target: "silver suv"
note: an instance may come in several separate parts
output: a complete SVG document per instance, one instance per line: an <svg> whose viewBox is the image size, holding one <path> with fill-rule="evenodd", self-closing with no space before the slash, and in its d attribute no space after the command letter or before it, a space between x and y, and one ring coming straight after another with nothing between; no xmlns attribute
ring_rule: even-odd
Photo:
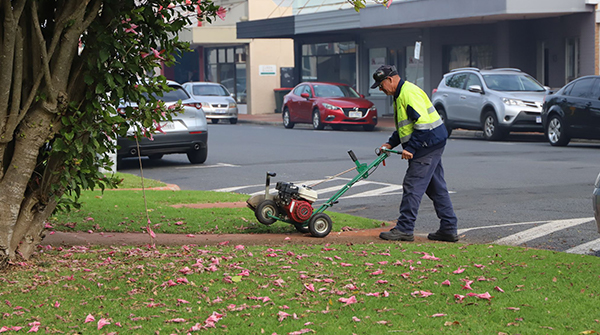
<svg viewBox="0 0 600 335"><path fill-rule="evenodd" d="M433 104L444 121L449 133L456 128L476 130L483 130L483 137L488 140L500 140L507 136L510 131L526 131L543 132L541 113L544 97L548 92L548 88L543 86L531 76L517 69L505 68L482 70L475 68L459 68L445 74L437 88L433 90L432 98Z"/></svg>

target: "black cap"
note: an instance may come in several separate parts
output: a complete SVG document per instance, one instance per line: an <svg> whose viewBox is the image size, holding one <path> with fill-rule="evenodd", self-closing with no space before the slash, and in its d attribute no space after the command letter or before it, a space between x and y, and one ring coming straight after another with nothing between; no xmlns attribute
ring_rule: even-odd
<svg viewBox="0 0 600 335"><path fill-rule="evenodd" d="M398 74L394 66L386 65L381 65L373 74L373 78L375 82L371 87L371 89L377 88L381 83L383 80L389 77L394 76Z"/></svg>

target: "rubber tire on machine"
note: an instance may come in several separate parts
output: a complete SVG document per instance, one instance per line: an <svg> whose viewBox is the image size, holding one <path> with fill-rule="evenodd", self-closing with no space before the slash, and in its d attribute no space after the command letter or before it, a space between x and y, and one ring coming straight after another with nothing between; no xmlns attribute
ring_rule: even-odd
<svg viewBox="0 0 600 335"><path fill-rule="evenodd" d="M312 122L313 124L313 128L316 130L323 130L325 125L322 123L319 110L317 109L316 108L313 112Z"/></svg>
<svg viewBox="0 0 600 335"><path fill-rule="evenodd" d="M308 227L310 232L312 236L321 238L328 235L332 229L332 222L330 218L327 214L323 213L318 213L313 215L309 221Z"/></svg>
<svg viewBox="0 0 600 335"><path fill-rule="evenodd" d="M213 124L217 124L219 121L219 119L211 119L211 123Z"/></svg>
<svg viewBox="0 0 600 335"><path fill-rule="evenodd" d="M445 109L442 107L438 107L440 108L437 108L438 113L447 130L448 134L448 136L449 138L451 134L453 129L447 122L448 119L447 116Z"/></svg>
<svg viewBox="0 0 600 335"><path fill-rule="evenodd" d="M191 164L202 164L206 161L208 149L206 148L202 148L199 150L192 150L187 152L187 157Z"/></svg>
<svg viewBox="0 0 600 335"><path fill-rule="evenodd" d="M153 154L148 156L150 160L158 160L162 159L164 155L162 154Z"/></svg>
<svg viewBox="0 0 600 335"><path fill-rule="evenodd" d="M363 125L363 130L366 131L373 131L375 128L375 126L373 125Z"/></svg>
<svg viewBox="0 0 600 335"><path fill-rule="evenodd" d="M231 118L229 119L230 123L231 124L237 124L238 120L238 118Z"/></svg>
<svg viewBox="0 0 600 335"><path fill-rule="evenodd" d="M484 139L494 141L501 140L507 136L507 132L499 127L499 125L495 111L489 111L484 114L483 123L482 121L483 135Z"/></svg>
<svg viewBox="0 0 600 335"><path fill-rule="evenodd" d="M294 127L295 123L294 123L290 121L291 119L290 114L288 108L285 108L282 114L283 124L285 128L290 129Z"/></svg>
<svg viewBox="0 0 600 335"><path fill-rule="evenodd" d="M555 114L549 117L545 131L546 136L549 142L553 146L566 146L570 141L570 137L568 134L567 129L562 119L559 115Z"/></svg>
<svg viewBox="0 0 600 335"><path fill-rule="evenodd" d="M299 232L303 234L309 233L310 231L308 227L309 226L305 226L302 224L295 224L295 229Z"/></svg>
<svg viewBox="0 0 600 335"><path fill-rule="evenodd" d="M279 212L278 208L276 204L273 200L267 199L259 203L255 211L255 216L259 222L265 225L270 225L277 221L276 219L267 216L267 214L274 216L278 216Z"/></svg>

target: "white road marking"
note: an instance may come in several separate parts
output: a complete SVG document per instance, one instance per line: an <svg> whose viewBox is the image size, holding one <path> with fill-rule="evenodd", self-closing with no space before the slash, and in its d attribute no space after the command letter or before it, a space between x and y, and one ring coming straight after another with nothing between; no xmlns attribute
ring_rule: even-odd
<svg viewBox="0 0 600 335"><path fill-rule="evenodd" d="M599 250L600 250L600 238L595 240L594 240L577 246L569 249L564 252L570 253L581 254L586 254L590 252L595 252Z"/></svg>
<svg viewBox="0 0 600 335"><path fill-rule="evenodd" d="M594 219L593 217L589 218L585 218L561 220L552 221L546 224L532 228L526 230L512 235L510 235L495 241L492 243L504 245L519 245L543 236L553 233L553 232L568 228L588 222Z"/></svg>
<svg viewBox="0 0 600 335"><path fill-rule="evenodd" d="M218 163L214 165L192 165L188 166L178 167L175 169L199 169L210 168L229 167L241 167L238 165L236 165L224 163Z"/></svg>
<svg viewBox="0 0 600 335"><path fill-rule="evenodd" d="M528 225L534 224L545 223L550 222L547 220L543 221L533 221L529 222L513 223L504 224L489 226L474 227L472 228L458 229L457 233L459 234L459 235L467 232L472 230L487 229L491 229L505 227L513 226Z"/></svg>

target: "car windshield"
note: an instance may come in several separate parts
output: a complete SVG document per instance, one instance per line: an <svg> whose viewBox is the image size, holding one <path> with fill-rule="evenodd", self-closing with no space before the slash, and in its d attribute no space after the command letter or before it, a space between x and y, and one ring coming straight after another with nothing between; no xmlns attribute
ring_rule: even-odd
<svg viewBox="0 0 600 335"><path fill-rule="evenodd" d="M186 91L179 87L175 86L168 86L173 89L175 89L174 90L167 92L163 92L163 96L162 97L156 94L153 94L154 98L161 101L166 102L175 102L181 100L186 100L190 98ZM142 93L143 96L147 98L148 97L147 93Z"/></svg>
<svg viewBox="0 0 600 335"><path fill-rule="evenodd" d="M360 97L358 93L353 89L349 86L341 85L318 84L313 85L316 98L317 97L351 97L356 98Z"/></svg>
<svg viewBox="0 0 600 335"><path fill-rule="evenodd" d="M482 75L488 88L499 91L533 91L540 92L545 91L544 87L539 84L535 79L527 75L507 74L490 74L486 75Z"/></svg>
<svg viewBox="0 0 600 335"><path fill-rule="evenodd" d="M220 85L194 85L192 89L192 93L193 95L202 96L229 96L229 92L223 87Z"/></svg>

